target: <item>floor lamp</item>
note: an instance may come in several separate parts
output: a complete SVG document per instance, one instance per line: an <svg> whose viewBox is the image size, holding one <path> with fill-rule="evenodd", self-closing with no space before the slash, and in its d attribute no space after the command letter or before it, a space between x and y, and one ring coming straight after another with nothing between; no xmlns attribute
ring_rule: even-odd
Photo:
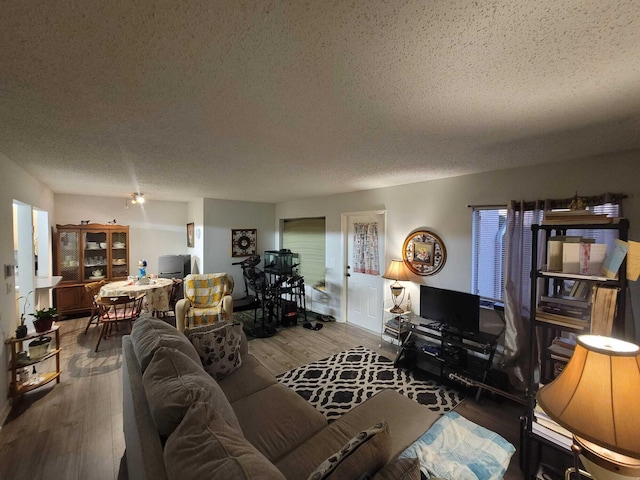
<svg viewBox="0 0 640 480"><path fill-rule="evenodd" d="M395 282L390 285L392 297L394 305L390 310L391 313L405 313L401 305L404 299L404 294L405 288L398 281L408 281L409 279L408 272L403 260L393 259L382 277L386 279L395 280Z"/></svg>
<svg viewBox="0 0 640 480"><path fill-rule="evenodd" d="M576 459L576 466L569 470L573 472L584 473L579 469L578 458L591 477L598 480L611 479L640 479L640 402L638 398L640 391L640 349L637 345L613 338L594 335L578 336L576 348L571 359L559 376L551 383L539 390L537 397L539 405L554 420L573 434L573 449Z"/></svg>

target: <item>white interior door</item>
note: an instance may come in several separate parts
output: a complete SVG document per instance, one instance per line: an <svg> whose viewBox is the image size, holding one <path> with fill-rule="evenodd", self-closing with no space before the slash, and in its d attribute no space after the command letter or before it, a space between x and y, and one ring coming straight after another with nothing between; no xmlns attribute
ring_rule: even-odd
<svg viewBox="0 0 640 480"><path fill-rule="evenodd" d="M367 329L377 333L381 333L383 300L382 288L383 282L381 275L384 271L384 232L385 218L383 213L373 213L369 214L356 214L347 216L346 261L347 309L347 322ZM354 247L354 224L359 223L367 223L376 221L378 230L378 252L379 273L375 275L355 272L353 259Z"/></svg>

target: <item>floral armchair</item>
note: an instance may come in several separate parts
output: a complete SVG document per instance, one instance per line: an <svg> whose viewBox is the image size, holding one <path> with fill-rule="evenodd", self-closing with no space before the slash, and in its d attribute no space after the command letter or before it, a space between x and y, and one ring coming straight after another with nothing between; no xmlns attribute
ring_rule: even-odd
<svg viewBox="0 0 640 480"><path fill-rule="evenodd" d="M220 318L231 319L233 314L233 300L231 296L234 286L234 280L231 275L224 273L213 273L211 274L191 274L186 276L184 280L184 298L176 302L176 327L181 331L187 328L215 323Z"/></svg>

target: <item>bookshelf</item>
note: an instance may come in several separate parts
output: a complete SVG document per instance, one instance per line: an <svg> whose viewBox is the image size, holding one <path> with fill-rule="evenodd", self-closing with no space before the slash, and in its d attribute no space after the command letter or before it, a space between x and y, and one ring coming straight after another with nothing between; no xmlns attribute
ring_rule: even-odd
<svg viewBox="0 0 640 480"><path fill-rule="evenodd" d="M605 220L604 216L591 223L575 218L575 222L554 218L540 225L532 225L532 248L529 347L531 354L527 393L527 410L522 423L521 450L521 463L526 478L536 478L536 471L542 460L542 450L549 449L564 459L569 467L573 462L571 447L573 441L570 433L551 420L536 404L536 395L541 385L550 382L558 375L569 361L573 352L575 336L585 333L593 333L621 337L624 330L624 322L626 294L626 258L622 257L615 272L602 273L602 267L587 274L547 270L546 264L542 269L538 268L539 242L546 242L549 247L553 239L567 235L568 230L585 230L592 231L602 229L614 230L617 234L616 247L628 240L629 221L623 218ZM534 373L539 363L539 374ZM552 263L547 256L547 265Z"/></svg>

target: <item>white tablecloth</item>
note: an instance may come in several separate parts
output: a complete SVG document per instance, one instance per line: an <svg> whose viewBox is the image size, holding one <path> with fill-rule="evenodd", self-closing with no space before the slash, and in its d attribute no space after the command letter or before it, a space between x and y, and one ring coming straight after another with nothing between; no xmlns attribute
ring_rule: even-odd
<svg viewBox="0 0 640 480"><path fill-rule="evenodd" d="M151 279L149 284L145 285L140 285L136 284L136 280L128 280L112 282L105 285L101 288L99 295L108 297L128 295L134 297L141 293L147 294L145 300L148 308L151 313L155 311L162 312L169 310L169 302L172 285L172 280L164 278Z"/></svg>

